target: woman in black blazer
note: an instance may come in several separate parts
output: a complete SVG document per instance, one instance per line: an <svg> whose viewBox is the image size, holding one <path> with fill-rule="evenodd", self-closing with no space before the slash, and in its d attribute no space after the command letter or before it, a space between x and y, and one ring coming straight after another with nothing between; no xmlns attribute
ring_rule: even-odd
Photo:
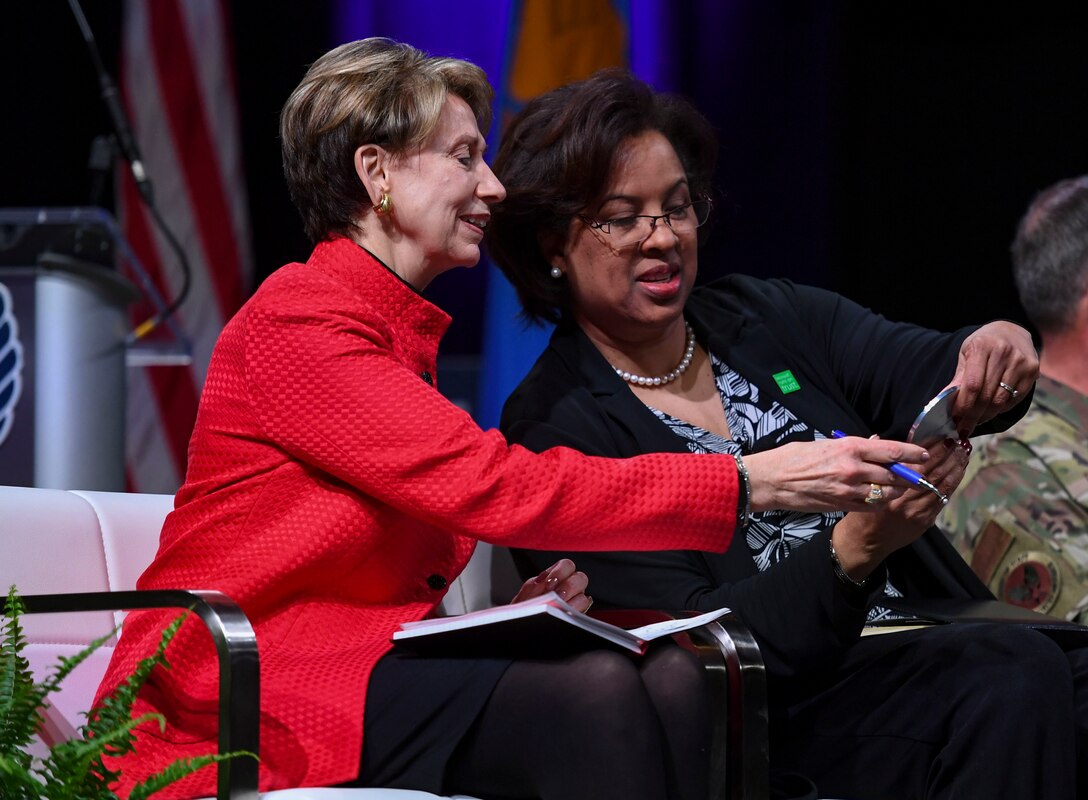
<svg viewBox="0 0 1088 800"><path fill-rule="evenodd" d="M539 451L562 444L594 455L628 457L650 452L730 453L739 458L776 451L787 443L830 438L835 431L903 440L923 404L947 386L958 385L953 411L961 437L932 443L924 475L945 496L958 486L970 453L966 435L1005 428L1024 414L1039 364L1027 330L1003 321L945 334L887 320L831 292L737 275L696 289L698 230L707 220L716 141L707 123L687 103L655 92L623 72L607 71L537 98L511 123L494 166L509 195L496 207L487 237L490 250L518 291L527 317L557 323L550 344L505 406L501 426L510 440ZM856 489L879 513L768 511L753 514L725 554L598 552L578 558L600 605L702 610L726 605L736 610L758 639L768 669L772 717L772 768L811 775L824 797L1075 797L1077 756L1085 764L1088 658L1084 650L1068 653L1031 628L985 625L915 628L880 637L862 634L905 616L894 609L896 598L991 597L932 525L942 501L922 488L894 498L878 483ZM517 559L530 573L557 554L518 552Z"/></svg>

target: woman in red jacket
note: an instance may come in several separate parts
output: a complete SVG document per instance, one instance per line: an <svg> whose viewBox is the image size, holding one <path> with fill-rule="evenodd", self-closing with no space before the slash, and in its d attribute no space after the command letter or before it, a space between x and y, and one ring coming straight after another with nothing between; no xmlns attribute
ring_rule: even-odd
<svg viewBox="0 0 1088 800"><path fill-rule="evenodd" d="M726 549L738 515L768 507L863 510L870 485L894 483L882 462L924 460L920 447L858 438L783 448L747 461L748 479L734 458L657 455L621 460L590 458L562 447L537 456L480 427L435 390L435 353L449 318L419 294L443 270L476 264L491 205L506 193L482 158L492 92L479 68L380 38L342 45L315 62L282 111L281 128L286 178L315 248L307 264L289 264L272 275L222 331L211 361L189 450L189 470L140 588L184 585L220 589L238 602L256 628L261 660L261 789L353 783L488 795L575 799L696 797L705 791L708 708L699 672L681 649L667 646L638 661L600 651L552 661L413 658L390 646L397 624L432 614L479 540L526 547L573 550ZM172 669L154 674L135 711L163 713L166 731L141 730L136 754L122 763L124 789L175 758L214 751L216 675L212 647L197 624L185 624L169 651ZM113 687L158 640L162 614L132 614L102 688ZM551 576L583 606L584 578L565 563L525 587L522 597L548 589ZM170 788L175 797L212 793L213 774L206 770Z"/></svg>

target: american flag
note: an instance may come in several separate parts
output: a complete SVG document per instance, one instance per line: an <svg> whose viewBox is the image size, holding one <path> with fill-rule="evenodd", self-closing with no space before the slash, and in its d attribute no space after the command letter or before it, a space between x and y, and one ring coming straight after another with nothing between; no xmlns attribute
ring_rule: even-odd
<svg viewBox="0 0 1088 800"><path fill-rule="evenodd" d="M184 478L187 447L213 344L224 325L248 295L252 276L252 249L245 191L230 33L225 0L125 0L120 81L125 104L161 214L187 254L192 271L191 292L175 318L192 346L192 362L186 366L132 367L129 371L126 447L127 488L142 492L174 492ZM167 300L175 296L181 285L181 270L176 255L142 203L134 181L124 168L118 183L118 209L123 232L160 292ZM134 324L148 318L155 310L147 305L134 310Z"/></svg>

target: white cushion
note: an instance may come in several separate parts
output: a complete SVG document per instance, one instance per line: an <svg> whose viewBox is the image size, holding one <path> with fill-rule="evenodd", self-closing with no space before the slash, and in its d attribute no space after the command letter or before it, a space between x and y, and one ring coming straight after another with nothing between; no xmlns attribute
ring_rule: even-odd
<svg viewBox="0 0 1088 800"><path fill-rule="evenodd" d="M0 588L5 592L14 583L21 594L39 594L130 590L156 552L162 523L173 507L173 496L0 486ZM84 612L73 614L26 615L22 621L28 643L24 652L39 681L56 663L60 655L72 656L93 640L113 630L123 620L123 612ZM107 643L68 676L50 702L73 729L81 725L112 653L112 643ZM263 793L259 796L267 800L441 800L435 795L419 791L376 788L296 788ZM486 606L490 569L490 547L483 548L471 569L471 583L460 578L451 585L448 601L448 614ZM32 752L43 755L40 743ZM463 795L453 800L474 800Z"/></svg>

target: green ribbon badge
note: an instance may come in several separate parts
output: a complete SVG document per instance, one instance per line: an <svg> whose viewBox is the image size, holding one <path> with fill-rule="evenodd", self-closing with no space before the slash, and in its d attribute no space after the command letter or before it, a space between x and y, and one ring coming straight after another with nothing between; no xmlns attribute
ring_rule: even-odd
<svg viewBox="0 0 1088 800"><path fill-rule="evenodd" d="M784 395L800 390L800 386L790 370L787 370L771 375Z"/></svg>

